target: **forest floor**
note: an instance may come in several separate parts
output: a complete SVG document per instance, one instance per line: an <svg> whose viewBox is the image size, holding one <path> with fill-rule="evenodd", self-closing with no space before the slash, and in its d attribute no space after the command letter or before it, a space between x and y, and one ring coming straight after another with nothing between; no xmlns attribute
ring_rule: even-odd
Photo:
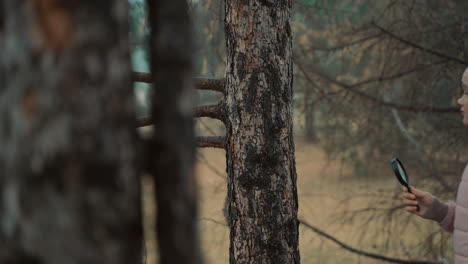
<svg viewBox="0 0 468 264"><path fill-rule="evenodd" d="M390 169L382 171L382 175L368 176L359 176L340 161L329 160L321 149L315 145L296 142L296 162L298 178L299 218L304 220L346 244L357 249L390 257L405 259L434 260L434 256L424 255L428 250L420 245L430 232L433 240L448 238L441 232L436 224L410 216L400 208L401 200L398 196L400 188ZM205 264L222 264L229 263L229 230L226 224L223 212L226 194L226 176L225 151L220 149L197 149L196 173L199 187L199 224L204 260ZM324 264L387 263L350 252L314 232L303 225L299 225L301 264ZM153 216L151 206L145 203L145 210ZM389 208L396 207L391 214L381 208ZM354 211L361 211L355 218L350 217ZM155 241L147 241L147 247L151 248ZM148 262L152 259L154 254L148 251ZM404 225L411 226L405 231L401 231ZM440 249L428 249L436 252ZM449 253L451 249L442 249ZM388 202L389 198L394 204ZM443 247L447 248L446 242Z"/></svg>
<svg viewBox="0 0 468 264"><path fill-rule="evenodd" d="M296 142L296 162L298 178L299 218L304 220L351 246L366 251L403 259L405 258L402 248L410 248L417 244L420 232L433 232L437 235L439 230L437 225L420 220L415 217L411 219L419 230L398 235L392 234L380 234L384 232L391 233L391 227L385 229L378 226L383 221L377 217L371 218L365 216L352 220L343 216L343 211L363 210L373 203L388 204L381 198L398 195L400 188L390 169L374 177L358 177L345 165L338 161L329 160L320 148L314 145ZM198 160L196 168L200 193L200 227L205 263L214 264L228 263L229 241L229 231L224 218L223 209L226 193L225 151L218 149L200 149L198 153ZM370 259L347 251L330 241L301 225L300 230L300 245L301 263L320 263L327 264L342 263L385 263L374 259ZM398 209L393 218L388 220L397 225L406 223L409 215L402 209ZM400 247L401 243L407 243L407 247ZM425 255L417 258L424 259ZM364 220L371 221L364 224Z"/></svg>

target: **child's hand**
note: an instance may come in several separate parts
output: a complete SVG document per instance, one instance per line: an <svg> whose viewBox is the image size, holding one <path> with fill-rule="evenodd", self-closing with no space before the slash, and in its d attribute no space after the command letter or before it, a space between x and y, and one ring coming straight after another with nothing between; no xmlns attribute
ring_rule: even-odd
<svg viewBox="0 0 468 264"><path fill-rule="evenodd" d="M434 196L431 193L420 190L412 186L410 186L412 193L409 193L407 188L403 187L403 196L406 207L405 209L410 213L415 214L423 218L441 222L447 213L448 207L446 204L441 202Z"/></svg>

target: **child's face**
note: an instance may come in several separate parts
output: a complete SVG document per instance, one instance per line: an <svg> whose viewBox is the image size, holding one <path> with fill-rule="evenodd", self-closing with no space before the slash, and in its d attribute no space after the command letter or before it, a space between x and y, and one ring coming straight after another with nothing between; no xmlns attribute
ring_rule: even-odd
<svg viewBox="0 0 468 264"><path fill-rule="evenodd" d="M466 126L468 126L468 86L462 83L463 93L459 99L458 98L457 102L461 107L461 109L460 109L463 116L463 124Z"/></svg>

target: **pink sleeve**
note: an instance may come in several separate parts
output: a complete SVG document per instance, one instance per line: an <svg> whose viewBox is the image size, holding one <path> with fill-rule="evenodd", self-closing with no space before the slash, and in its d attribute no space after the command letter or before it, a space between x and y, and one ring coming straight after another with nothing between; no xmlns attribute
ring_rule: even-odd
<svg viewBox="0 0 468 264"><path fill-rule="evenodd" d="M440 227L444 230L448 232L453 233L454 227L454 223L456 204L453 202L451 201L447 203L449 207L446 215L441 222L439 222Z"/></svg>

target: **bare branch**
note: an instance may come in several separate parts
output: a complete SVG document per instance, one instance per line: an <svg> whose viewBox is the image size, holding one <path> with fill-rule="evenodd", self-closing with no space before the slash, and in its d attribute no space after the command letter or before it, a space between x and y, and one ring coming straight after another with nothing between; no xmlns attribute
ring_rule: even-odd
<svg viewBox="0 0 468 264"><path fill-rule="evenodd" d="M210 136L206 137L197 137L197 147L204 148L218 148L225 149L225 137L223 136Z"/></svg>
<svg viewBox="0 0 468 264"><path fill-rule="evenodd" d="M199 119L200 120L197 120L204 128L205 129L213 136L217 134L218 133L214 132L212 128L206 124L203 120Z"/></svg>
<svg viewBox="0 0 468 264"><path fill-rule="evenodd" d="M216 79L198 78L194 78L195 84L196 89L203 90L209 90L224 93L224 79ZM133 80L136 82L152 83L153 81L152 76L150 73L138 72L133 72Z"/></svg>
<svg viewBox="0 0 468 264"><path fill-rule="evenodd" d="M336 80L328 76L315 68L312 72L321 78L327 81L343 88L369 100L374 103L378 104L395 109L413 112L434 112L438 113L455 112L459 112L459 108L455 107L445 107L441 108L429 106L414 106L398 104L392 103L385 100L382 100L355 89L354 88L361 86L379 82L387 81L399 78L404 76L426 68L443 62L438 62L431 65L422 65L413 69L408 70L397 73L389 76L372 78L359 82L351 84L347 84ZM299 69L303 74L305 78L309 83L313 84L315 83L309 75L304 69L302 64L296 59L294 59L294 62ZM324 90L316 88L322 94L322 98L326 98L330 95L335 95L339 92L325 92Z"/></svg>
<svg viewBox="0 0 468 264"><path fill-rule="evenodd" d="M220 221L215 220L210 218L199 218L199 220L207 221L223 226L227 226L225 227L229 226L227 224Z"/></svg>
<svg viewBox="0 0 468 264"><path fill-rule="evenodd" d="M324 98L328 100L328 96L338 94L338 92L327 92L322 89L319 88L315 81L314 81L303 67L303 66L296 57L293 57L293 61L299 69L305 79L323 96L320 98Z"/></svg>
<svg viewBox="0 0 468 264"><path fill-rule="evenodd" d="M346 43L339 44L335 46L327 47L322 46L322 47L317 46L313 46L305 50L306 53L311 52L315 50L329 52L345 49L358 44L362 44L366 42L371 40L378 39L385 34L383 33L379 33L379 34L367 36L360 39L356 40Z"/></svg>
<svg viewBox="0 0 468 264"><path fill-rule="evenodd" d="M226 180L226 175L220 171L213 165L212 165L206 157L200 152L199 151L197 157L201 163L202 162L203 162L205 166L209 169L217 176L223 179L224 180Z"/></svg>
<svg viewBox="0 0 468 264"><path fill-rule="evenodd" d="M399 36L393 33L386 29L385 29L378 25L374 22L370 23L382 32L391 37L414 48L418 49L430 54L446 59L452 61L457 62L463 65L468 66L468 62L463 60L456 57L451 56L447 54L424 47L418 44L414 43Z"/></svg>
<svg viewBox="0 0 468 264"><path fill-rule="evenodd" d="M445 63L447 61L438 61L440 62L436 62L429 65L420 65L411 69L404 71L399 72L391 75L378 77L370 78L366 80L352 84L348 84L349 87L352 88L365 85L374 83L394 80L405 76L425 69L437 65Z"/></svg>
<svg viewBox="0 0 468 264"><path fill-rule="evenodd" d="M194 117L208 117L220 120L224 122L224 118L222 112L222 108L220 104L215 104L217 105L207 105L196 107L195 110Z"/></svg>
<svg viewBox="0 0 468 264"><path fill-rule="evenodd" d="M209 105L196 107L194 111L194 117L208 117L220 120L224 122L224 117L222 113L222 108L220 104L216 104L218 105ZM137 121L137 128L140 127L149 126L154 124L154 121L153 121L151 116L145 116L147 117L138 118Z"/></svg>
<svg viewBox="0 0 468 264"><path fill-rule="evenodd" d="M405 138L415 147L414 149L420 154L416 156L419 162L423 168L425 168L429 171L429 175L436 179L445 189L452 192L456 192L456 189L448 184L446 180L442 177L441 177L440 173L436 172L434 167L431 162L430 162L422 158L427 156L420 144L408 131L402 121L396 109L392 109L392 113L395 120L397 126L402 133Z"/></svg>
<svg viewBox="0 0 468 264"><path fill-rule="evenodd" d="M199 78L195 78L196 88L200 90L208 90L220 92L224 94L225 93L224 86L224 79L215 79Z"/></svg>
<svg viewBox="0 0 468 264"><path fill-rule="evenodd" d="M410 260L406 260L388 257L360 250L352 247L340 241L334 237L315 227L303 220L298 220L302 225L310 229L316 233L332 241L340 246L345 249L354 253L365 256L371 258L380 260L392 263L417 264L441 264L445 262L439 262L428 261Z"/></svg>
<svg viewBox="0 0 468 264"><path fill-rule="evenodd" d="M358 90L352 88L356 85L349 85L345 83L336 80L318 71L314 71L314 75L315 74L325 80L362 97L376 104L396 109L408 111L413 112L427 112L442 113L455 112L459 112L459 107L437 107L420 105L418 106L414 105L410 105L398 104L386 101L375 97ZM358 85L362 85L362 83Z"/></svg>

